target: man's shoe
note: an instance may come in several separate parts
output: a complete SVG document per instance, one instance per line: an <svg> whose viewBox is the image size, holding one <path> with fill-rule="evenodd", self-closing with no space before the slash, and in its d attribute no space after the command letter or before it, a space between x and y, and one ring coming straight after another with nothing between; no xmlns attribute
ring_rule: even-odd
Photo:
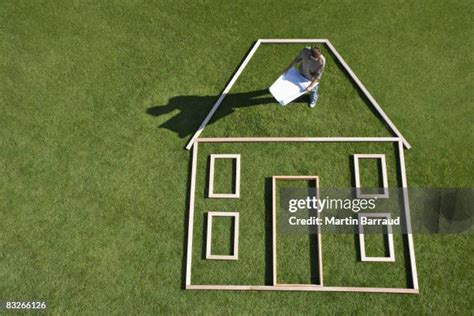
<svg viewBox="0 0 474 316"><path fill-rule="evenodd" d="M314 108L316 105L316 101L312 102L310 102L309 105L310 108Z"/></svg>

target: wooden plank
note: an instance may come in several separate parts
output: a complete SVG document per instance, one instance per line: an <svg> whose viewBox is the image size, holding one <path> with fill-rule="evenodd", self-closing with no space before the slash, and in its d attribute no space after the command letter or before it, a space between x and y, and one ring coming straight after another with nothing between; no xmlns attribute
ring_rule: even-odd
<svg viewBox="0 0 474 316"><path fill-rule="evenodd" d="M239 154L236 158L236 172L235 177L236 181L235 186L236 190L235 195L240 198L240 188L241 170L241 155Z"/></svg>
<svg viewBox="0 0 474 316"><path fill-rule="evenodd" d="M283 175L279 176L274 176L275 179L280 180L313 180L317 182L317 176L310 176L302 175L288 176Z"/></svg>
<svg viewBox="0 0 474 316"><path fill-rule="evenodd" d="M323 265L322 244L322 240L321 227L319 224L317 228L318 248L318 255L319 275L320 284L322 287L324 283L323 280ZM319 189L320 185L319 180L319 175L316 179L316 189L317 199L320 200ZM318 215L317 217L319 218L320 213L318 208Z"/></svg>
<svg viewBox="0 0 474 316"><path fill-rule="evenodd" d="M260 45L260 41L258 39L247 56L233 76L229 83L226 86L219 98L213 106L208 114L201 124L199 128L192 137L185 148L189 150L194 142L200 135L214 114L217 110L232 87L235 83L238 78L249 62Z"/></svg>
<svg viewBox="0 0 474 316"><path fill-rule="evenodd" d="M210 163L209 174L208 193L208 197L211 198L213 197L214 193L214 182L215 164L215 159L214 155L211 154L210 157Z"/></svg>
<svg viewBox="0 0 474 316"><path fill-rule="evenodd" d="M216 138L198 138L197 141L203 143L226 143L243 142L241 143L250 142L315 142L330 142L328 143L337 142L397 142L401 139L397 137L218 137Z"/></svg>
<svg viewBox="0 0 474 316"><path fill-rule="evenodd" d="M277 285L277 256L276 249L277 251L276 229L276 177L272 177L272 259L273 285Z"/></svg>
<svg viewBox="0 0 474 316"><path fill-rule="evenodd" d="M234 220L235 220L234 225L234 242L233 253L235 257L235 260L238 260L239 254L239 244L240 218L240 213L236 212Z"/></svg>
<svg viewBox="0 0 474 316"><path fill-rule="evenodd" d="M210 259L211 255L212 239L212 222L213 224L212 217L212 212L208 212L207 217L207 225L206 244L206 259Z"/></svg>
<svg viewBox="0 0 474 316"><path fill-rule="evenodd" d="M326 43L326 44L330 50L341 64L356 84L369 100L374 108L379 114L390 128L392 132L402 139L403 143L408 150L411 146L404 137L380 106L375 99L366 88L361 81L355 74L349 66L328 39Z"/></svg>
<svg viewBox="0 0 474 316"><path fill-rule="evenodd" d="M283 286L279 285L273 286L259 285L190 285L185 288L191 290L220 290L243 291L300 291L335 292L341 292L382 293L405 294L417 294L420 292L416 289L400 288L389 288L367 287L346 287L324 286L311 285L301 286Z"/></svg>
<svg viewBox="0 0 474 316"><path fill-rule="evenodd" d="M186 271L185 282L186 286L191 285L191 278L192 256L193 233L194 217L194 203L195 197L196 175L197 162L198 150L198 143L195 143L193 146L191 176L189 204L189 212L188 229L187 250Z"/></svg>
<svg viewBox="0 0 474 316"><path fill-rule="evenodd" d="M289 284L279 283L276 285L274 286L281 287L320 287L323 285L317 284Z"/></svg>
<svg viewBox="0 0 474 316"><path fill-rule="evenodd" d="M328 40L326 39L260 39L261 44L289 44L308 43L321 43L326 44Z"/></svg>
<svg viewBox="0 0 474 316"><path fill-rule="evenodd" d="M406 224L409 254L411 275L414 289L418 291L419 287L417 273L415 253L411 224L410 210L409 206L408 189L406 173L404 154L404 150L403 143L400 141L398 144L400 169L401 175L402 185L404 204L404 212L406 220Z"/></svg>

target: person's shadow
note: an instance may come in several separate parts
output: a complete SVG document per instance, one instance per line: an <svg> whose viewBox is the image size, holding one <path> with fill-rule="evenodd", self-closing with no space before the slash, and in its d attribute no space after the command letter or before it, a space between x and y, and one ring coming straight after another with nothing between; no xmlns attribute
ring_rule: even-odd
<svg viewBox="0 0 474 316"><path fill-rule="evenodd" d="M184 96L178 96L170 98L167 105L159 105L150 107L146 111L149 115L156 116L160 116L176 110L180 112L159 126L160 128L164 128L177 133L180 138L184 138L197 130L199 126L220 96L206 96L186 95ZM239 93L234 93L226 95L224 100L209 122L208 125L213 123L221 118L233 113L236 108L269 104L274 104L279 106L275 99L270 94L267 88L255 91Z"/></svg>

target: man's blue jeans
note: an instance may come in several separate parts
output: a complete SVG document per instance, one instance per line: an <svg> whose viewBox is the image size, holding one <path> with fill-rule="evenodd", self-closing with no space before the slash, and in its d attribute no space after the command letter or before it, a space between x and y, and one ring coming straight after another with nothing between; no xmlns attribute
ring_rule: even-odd
<svg viewBox="0 0 474 316"><path fill-rule="evenodd" d="M310 104L316 104L317 101L319 96L318 97L318 92L319 84L317 84L313 89L311 92L310 97Z"/></svg>

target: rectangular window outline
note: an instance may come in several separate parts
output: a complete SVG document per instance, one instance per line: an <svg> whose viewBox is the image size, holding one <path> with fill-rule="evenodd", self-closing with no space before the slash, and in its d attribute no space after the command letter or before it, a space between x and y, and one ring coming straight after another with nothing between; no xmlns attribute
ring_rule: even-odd
<svg viewBox="0 0 474 316"><path fill-rule="evenodd" d="M238 260L239 238L239 217L240 217L238 212L207 212L207 224L206 247L206 259L211 260ZM233 239L234 239L232 255L212 255L212 231L213 217L234 217L234 226Z"/></svg>
<svg viewBox="0 0 474 316"><path fill-rule="evenodd" d="M209 191L208 198L240 198L240 154L210 154L210 163L209 180L208 187ZM231 193L214 193L214 185L215 163L215 159L232 159L236 161L235 187L235 192Z"/></svg>
<svg viewBox="0 0 474 316"><path fill-rule="evenodd" d="M356 196L358 198L389 198L388 182L386 162L385 154L354 154L354 172L355 176ZM360 176L360 172L359 159L381 159L382 170L383 194L362 194L361 189Z"/></svg>
<svg viewBox="0 0 474 316"><path fill-rule="evenodd" d="M386 225L387 231L388 243L389 257L370 257L366 256L365 245L365 238L363 225L361 225L361 217L374 218L382 218L391 219L390 213L359 213L358 216L359 243L361 262L395 262L394 243L393 239L392 226L390 225Z"/></svg>

